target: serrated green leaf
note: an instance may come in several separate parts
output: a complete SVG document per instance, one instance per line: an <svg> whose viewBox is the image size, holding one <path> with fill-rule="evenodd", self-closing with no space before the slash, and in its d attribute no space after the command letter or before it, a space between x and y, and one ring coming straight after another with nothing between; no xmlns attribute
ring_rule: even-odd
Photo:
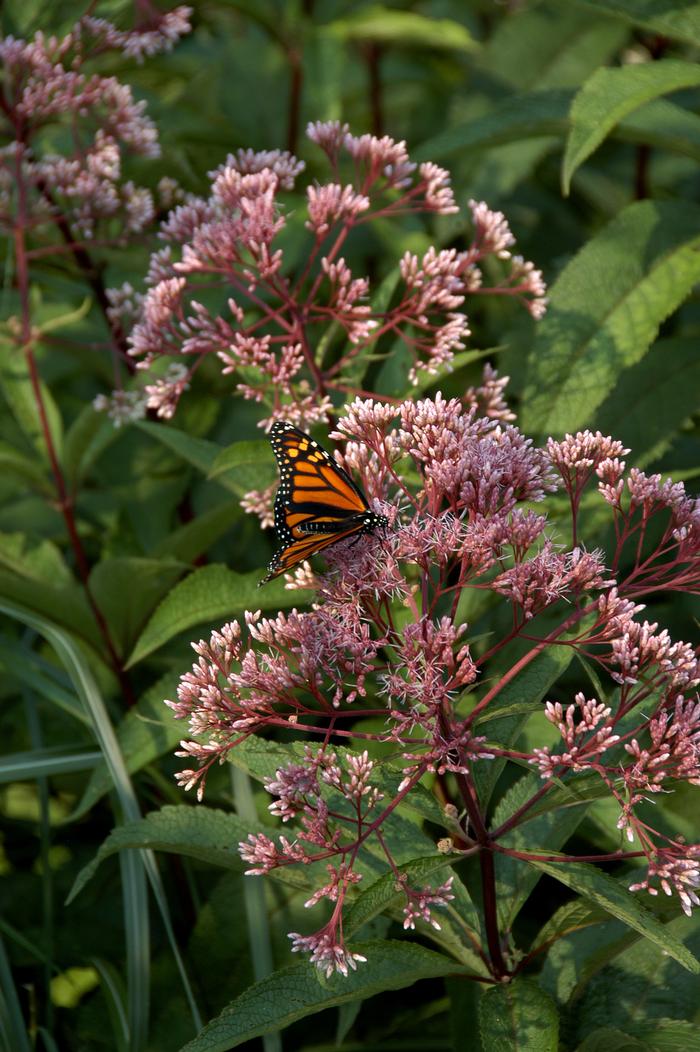
<svg viewBox="0 0 700 1052"><path fill-rule="evenodd" d="M165 805L158 811L151 812L141 819L127 822L113 830L101 846L94 859L79 872L67 900L71 901L78 895L93 876L104 859L122 850L144 848L181 854L218 866L240 870L244 866L238 851L238 843L249 835L250 828L235 815L203 806Z"/></svg>
<svg viewBox="0 0 700 1052"><path fill-rule="evenodd" d="M225 1008L218 1017L211 1021L195 1039L182 1048L179 1052L225 1052L261 1035L278 1031L296 1021L321 1010L390 990L403 989L422 979L458 974L465 969L443 955L408 942L384 941L351 944L350 949L367 957L366 963L359 963L356 971L350 970L348 976L335 975L321 982L317 969L306 962L282 969L251 987Z"/></svg>
<svg viewBox="0 0 700 1052"><path fill-rule="evenodd" d="M650 1046L645 1043L618 1029L605 1027L597 1030L590 1034L586 1038L577 1048L577 1052L650 1052Z"/></svg>
<svg viewBox="0 0 700 1052"><path fill-rule="evenodd" d="M698 976L686 970L657 945L633 932L634 938L626 940L619 938L623 925L617 920L599 929L581 932L552 948L553 961L546 964L551 986L553 970L559 979L562 972L573 971L562 991L572 1009L569 1016L581 1038L596 1027L604 1027L613 1019L618 1026L636 1035L653 1027L657 1021L670 1016L693 1019L697 1010ZM697 916L689 918L676 915L675 919L665 922L664 927L669 936L678 938L688 950L697 956L700 950L700 924ZM609 945L609 932L616 933L616 944Z"/></svg>
<svg viewBox="0 0 700 1052"><path fill-rule="evenodd" d="M222 565L210 565L196 570L174 587L156 609L139 638L129 659L127 669L163 645L176 635L197 625L208 623L213 627L218 627L217 622L223 618L230 619L246 610L278 610L303 603L309 593L302 590L290 591L285 589L283 580L276 579L259 590L260 572L256 571L249 574L239 574Z"/></svg>
<svg viewBox="0 0 700 1052"><path fill-rule="evenodd" d="M604 14L617 16L634 25L642 27L671 38L700 45L700 4L691 0L664 0L663 5L657 0L575 0L585 7Z"/></svg>
<svg viewBox="0 0 700 1052"><path fill-rule="evenodd" d="M573 100L570 113L570 126L562 166L562 189L565 196L569 193L571 178L577 169L603 141L611 129L624 117L645 103L666 94L700 84L700 67L694 64L668 59L650 63L630 65L619 68L603 68L596 71L584 84Z"/></svg>
<svg viewBox="0 0 700 1052"><path fill-rule="evenodd" d="M529 859L528 864L556 879L586 899L596 904L658 946L687 970L695 974L700 973L700 963L681 941L671 934L657 918L640 904L639 898L621 886L606 873L587 863L565 861L551 862Z"/></svg>
<svg viewBox="0 0 700 1052"><path fill-rule="evenodd" d="M405 902L405 894L401 888L397 888L397 879L394 873L390 871L376 881L354 900L351 908L344 917L343 927L345 934L349 937L371 919L391 906ZM436 855L430 857L416 859L400 865L401 874L407 878L409 888L414 888L426 883L442 883L449 875L445 872L453 864L459 861L459 856Z"/></svg>
<svg viewBox="0 0 700 1052"><path fill-rule="evenodd" d="M278 769L288 764L293 757L300 763L304 758L304 742L280 743L251 735L229 753L229 760L260 781L269 777L274 777ZM444 825L444 814L438 802L425 786L417 784L404 800L402 805L439 826ZM389 763L379 763L373 771L372 782L389 800L394 797L405 774L404 770ZM351 751L338 746L334 749L341 756Z"/></svg>
<svg viewBox="0 0 700 1052"><path fill-rule="evenodd" d="M549 310L539 329L529 362L522 420L524 430L556 435L585 426L617 382L620 372L640 360L654 339L662 321L672 313L700 277L700 208L687 203L646 201L630 205L586 245L567 266L551 289Z"/></svg>
<svg viewBox="0 0 700 1052"><path fill-rule="evenodd" d="M510 983L491 987L485 991L479 1003L479 1026L482 1046L490 1052L556 1052L558 1047L559 1019L556 1007L551 998L532 980L519 978Z"/></svg>
<svg viewBox="0 0 700 1052"><path fill-rule="evenodd" d="M348 17L331 22L324 28L346 40L445 50L473 51L479 46L464 25L451 19L428 17L415 12L376 5L370 5L363 8L355 8Z"/></svg>

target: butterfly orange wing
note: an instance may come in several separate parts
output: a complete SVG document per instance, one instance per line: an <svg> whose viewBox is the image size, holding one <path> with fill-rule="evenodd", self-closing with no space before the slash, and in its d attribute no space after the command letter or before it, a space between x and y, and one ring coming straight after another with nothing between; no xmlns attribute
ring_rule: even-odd
<svg viewBox="0 0 700 1052"><path fill-rule="evenodd" d="M280 485L275 502L275 529L281 546L274 555L262 584L284 572L326 547L355 534L367 532L387 523L386 519L370 511L364 496L350 477L316 441L290 423L281 421L273 425L270 436L280 473Z"/></svg>

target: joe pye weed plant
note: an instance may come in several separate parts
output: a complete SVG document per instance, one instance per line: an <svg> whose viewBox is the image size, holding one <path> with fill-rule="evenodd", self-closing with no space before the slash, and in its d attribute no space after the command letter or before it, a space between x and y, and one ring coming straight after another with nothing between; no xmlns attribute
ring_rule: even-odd
<svg viewBox="0 0 700 1052"><path fill-rule="evenodd" d="M632 3L561 4L403 6L307 4L277 14L214 0L165 10L148 0L43 11L31 0L2 23L0 218L9 245L0 334L0 658L7 757L0 761L0 867L6 887L0 937L0 1030L7 1049L220 1052L262 1039L266 1051L372 1047L500 1048L692 1047L698 984L700 681L696 615L700 576L700 502L689 494L698 461L695 285L700 278L695 50L700 34L682 3L657 14ZM267 576L278 487L269 439L301 430L324 449L367 499L354 533L280 575L279 550ZM301 499L289 464L281 479L288 523ZM328 521L305 512L301 537L328 539Z"/></svg>

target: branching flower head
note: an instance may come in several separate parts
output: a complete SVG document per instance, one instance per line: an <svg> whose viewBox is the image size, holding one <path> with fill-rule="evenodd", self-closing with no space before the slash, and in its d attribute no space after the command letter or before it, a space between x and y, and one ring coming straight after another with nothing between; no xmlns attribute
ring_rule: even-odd
<svg viewBox="0 0 700 1052"><path fill-rule="evenodd" d="M398 281L388 306L373 306L374 291L366 274L356 274L350 261L355 229L381 217L395 219L415 213L450 214L458 210L447 171L429 162L417 165L410 160L405 143L369 135L354 136L345 124L310 123L307 137L326 153L331 169L330 181L306 185L305 222L310 245L301 265L287 261L289 197L306 166L285 150L238 150L210 174L211 190L207 197L186 196L161 225L160 236L167 246L153 255L139 317L122 319L131 326L131 353L140 369L148 370L164 355L185 362L190 376L208 354L222 362L222 373L234 376L236 393L265 407L261 425L268 429L275 420L287 419L305 429L330 418L334 399L347 397L356 386L370 352L389 350L398 337L410 353L409 378L416 383L420 373L435 375L451 367L455 352L463 348L471 330L463 307L468 294L513 295L535 314L543 312L545 300L541 275L504 247L514 243L504 218L481 203L470 202L475 237L466 250L430 248L420 256L408 252L398 262ZM490 255L498 260L504 276L496 286L485 288L480 265ZM488 392L493 414L506 412L497 385ZM174 386L170 398L163 398L162 415L170 415L182 391Z"/></svg>
<svg viewBox="0 0 700 1052"><path fill-rule="evenodd" d="M473 403L437 397L394 404L358 399L347 406L332 436L340 443L339 462L360 479L372 507L392 524L381 537L366 537L327 549L331 572L316 578L302 571L299 583L317 587L313 608L264 619L258 612L246 616L246 634L237 622L196 647L200 660L182 679L177 700L170 703L178 717L189 719L192 736L183 751L199 760L199 770L183 772L181 781L203 787L207 771L248 735L279 726L324 740L265 783L274 798L271 813L299 828L297 841L252 841L240 848L256 874L283 865L334 859L331 879L309 901L331 900L335 905L332 920L314 936L294 936L296 948L308 950L325 969L351 967L342 935L342 902L362 872L363 850L376 835L392 868L395 864L381 829L390 828L394 809L426 775L471 781L475 765L521 753L478 732L508 677L490 680L490 659L503 660L517 639L534 639L533 657L547 646L566 646L595 662L611 687L605 701L578 691L573 702L547 701L545 715L561 734L563 748L536 748L524 757L539 769L544 785L594 771L620 806L621 827L641 837L650 858L677 847L661 844L636 815L639 803L675 778L698 782L699 704L684 697L700 683L700 664L693 649L639 618L638 578L689 572L688 532L679 529L677 516L694 514L683 492L650 483L643 498L639 475L630 476L635 495L627 510L614 506L631 531L632 569L613 575L604 552L558 546L546 515L535 510L557 487L556 471L575 503L600 464L623 451L612 439L584 433L562 445L539 449L501 416L479 416ZM513 626L504 638L476 648L459 613L461 594L490 591L496 602L509 605ZM676 518L657 549L641 557L634 528L643 499L653 508L671 503ZM438 889L405 887L404 924L411 928L420 918L436 926L430 911L450 898L449 882ZM379 754L339 752L328 740L344 743L374 738ZM693 870L676 865L676 887L683 885L683 906L692 901ZM362 733L363 720L385 719L385 730ZM330 792L341 795L347 808L331 803Z"/></svg>

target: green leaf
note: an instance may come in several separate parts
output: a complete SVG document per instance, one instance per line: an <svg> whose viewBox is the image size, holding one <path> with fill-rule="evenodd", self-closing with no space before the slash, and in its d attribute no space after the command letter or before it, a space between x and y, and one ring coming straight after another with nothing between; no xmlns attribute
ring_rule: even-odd
<svg viewBox="0 0 700 1052"><path fill-rule="evenodd" d="M278 1031L298 1020L328 1008L390 990L403 989L422 979L442 977L463 972L464 968L441 954L412 943L392 941L375 941L351 945L350 949L368 958L346 977L337 974L328 979L321 979L316 968L306 962L282 969L251 987L225 1008L218 1017L211 1021L197 1037L182 1048L180 1052L224 1052L264 1034Z"/></svg>
<svg viewBox="0 0 700 1052"><path fill-rule="evenodd" d="M595 1031L587 1036L583 1043L578 1046L577 1052L649 1052L650 1046L620 1030L606 1027Z"/></svg>
<svg viewBox="0 0 700 1052"><path fill-rule="evenodd" d="M598 905L655 944L689 971L695 974L700 973L700 963L681 941L671 934L657 918L640 904L639 898L619 885L612 877L590 864L570 861L556 862L529 859L528 864L564 884L586 899Z"/></svg>
<svg viewBox="0 0 700 1052"><path fill-rule="evenodd" d="M682 339L658 340L641 361L622 373L617 384L595 415L593 427L617 438L632 451L634 466L644 467L661 457L669 448L689 417L697 411L700 382L700 360L696 338Z"/></svg>
<svg viewBox="0 0 700 1052"><path fill-rule="evenodd" d="M229 760L260 781L269 777L274 777L279 768L288 764L293 756L297 762L304 762L304 742L283 743L271 741L252 734L229 753ZM424 786L418 783L403 801L402 806L409 809L438 826L444 825L444 814L434 795ZM373 771L372 782L389 800L397 794L399 784L405 776L404 770L389 763L381 763ZM334 749L341 756L350 751L338 746Z"/></svg>
<svg viewBox="0 0 700 1052"><path fill-rule="evenodd" d="M610 795L609 789L599 775L594 772L573 774L565 779L551 778L551 787L545 796L527 813L527 821L545 813L562 809L573 809Z"/></svg>
<svg viewBox="0 0 700 1052"><path fill-rule="evenodd" d="M121 432L104 413L99 413L89 404L82 411L67 430L63 444L62 465L67 481L74 486L84 478L104 451L120 437Z"/></svg>
<svg viewBox="0 0 700 1052"><path fill-rule="evenodd" d="M451 19L428 17L415 12L375 5L353 10L347 18L332 22L325 28L344 39L365 43L374 43L445 50L474 51L478 46L465 26Z"/></svg>
<svg viewBox="0 0 700 1052"><path fill-rule="evenodd" d="M167 642L179 633L205 623L217 628L216 622L223 618L229 620L246 610L277 610L297 605L305 600L309 592L285 589L283 579L274 580L258 591L260 571L247 574L239 574L218 563L198 569L176 585L156 609L137 642L126 667L131 667Z"/></svg>
<svg viewBox="0 0 700 1052"><path fill-rule="evenodd" d="M91 297L85 297L79 307L57 314L53 314L53 304L50 309L52 316L41 322L38 329L43 335L69 327L84 319L89 314L92 303Z"/></svg>
<svg viewBox="0 0 700 1052"><path fill-rule="evenodd" d="M630 205L587 244L566 267L551 289L548 313L538 328L538 335L529 360L521 427L525 430L556 435L588 425L596 409L614 387L621 372L640 360L654 339L661 324L683 300L700 276L700 208L687 203L646 201Z"/></svg>
<svg viewBox="0 0 700 1052"><path fill-rule="evenodd" d="M96 657L105 663L104 645L87 602L77 585L54 586L44 581L25 578L9 571L0 570L0 599L20 604L37 616L51 619L74 635L90 645Z"/></svg>
<svg viewBox="0 0 700 1052"><path fill-rule="evenodd" d="M34 1046L30 1039L25 1022L20 999L2 937L0 935L0 1016L1 1034L5 1052L31 1052Z"/></svg>
<svg viewBox="0 0 700 1052"><path fill-rule="evenodd" d="M175 698L178 678L175 674L169 673L160 678L127 713L115 729L118 743L125 760L127 771L131 775L140 770L154 759L174 749L183 735L183 724L174 718L172 711L164 704L165 698ZM74 821L88 812L101 797L112 788L112 779L107 763L103 760L95 766L82 798L67 820Z"/></svg>
<svg viewBox="0 0 700 1052"><path fill-rule="evenodd" d="M612 128L624 117L645 103L668 93L700 84L700 68L692 64L669 59L649 63L630 65L619 68L603 68L596 71L584 84L573 100L570 113L571 125L566 145L562 168L562 188L564 195L568 195L573 174L603 141Z"/></svg>
<svg viewBox="0 0 700 1052"><path fill-rule="evenodd" d="M0 336L0 389L12 414L31 447L38 453L42 461L48 463L49 457L39 409L30 371L28 357L16 343L5 336ZM63 427L60 412L47 386L37 376L37 386L41 396L48 426L56 452L60 459Z"/></svg>
<svg viewBox="0 0 700 1052"><path fill-rule="evenodd" d="M98 606L105 618L119 654L123 656L130 652L150 615L156 606L173 587L186 569L185 565L144 558L121 557L104 559L92 569L89 580L89 587Z"/></svg>
<svg viewBox="0 0 700 1052"><path fill-rule="evenodd" d="M526 815L523 821L509 832L499 838L499 844L505 848L522 851L535 850L532 845L537 845L537 852L559 849L575 831L585 815L585 807L578 807L546 812L528 820ZM538 881L539 875L520 859L498 853L495 858L499 923L503 930L510 930L516 917ZM492 828L497 828L509 818L542 788L541 778L530 772L518 780L497 804L492 820Z"/></svg>
<svg viewBox="0 0 700 1052"><path fill-rule="evenodd" d="M493 357L501 348L495 347L482 350L472 350L459 352L455 354L448 373L452 374L464 367L486 357ZM430 388L444 382L444 376L437 376L420 372L417 378L417 383L411 386L411 394L414 396L422 394Z"/></svg>
<svg viewBox="0 0 700 1052"><path fill-rule="evenodd" d="M132 818L139 815L139 807L114 736L103 698L84 658L71 638L49 621L12 603L1 601L0 612L16 619L43 636L53 648L68 674L86 710L91 716L95 736L111 768L116 791L123 813ZM145 876L147 871L156 886L160 880L153 860L145 856L126 859L122 866L124 919L129 985L129 1024L133 1042L145 1044L145 1037L148 1027L148 998L150 964L149 941L149 921L146 894Z"/></svg>
<svg viewBox="0 0 700 1052"><path fill-rule="evenodd" d="M227 486L242 494L252 489L258 489L275 481L276 471L272 449L268 441L250 440L236 442L220 451L215 458L209 471L208 478L222 480L219 476L226 475Z"/></svg>
<svg viewBox="0 0 700 1052"><path fill-rule="evenodd" d="M38 464L35 460L14 448L10 443L0 440L0 473L4 479L9 475L15 477L21 482L32 487L47 497L53 497L54 492L44 467Z"/></svg>
<svg viewBox="0 0 700 1052"><path fill-rule="evenodd" d="M364 891L354 900L351 908L344 917L343 928L346 935L350 936L375 916L387 909L405 901L405 894L397 884L396 875L390 870ZM406 877L410 888L415 888L426 883L443 883L447 875L442 872L460 860L458 856L437 855L404 863L399 867L402 875Z"/></svg>
<svg viewBox="0 0 700 1052"><path fill-rule="evenodd" d="M564 134L568 127L568 114L574 92L562 89L551 89L515 96L496 106L485 116L456 125L438 134L412 151L412 159L416 161L432 160L441 162L454 155L468 149L481 149L527 138L538 138L550 135Z"/></svg>
<svg viewBox="0 0 700 1052"><path fill-rule="evenodd" d="M559 1017L554 1002L534 981L520 978L510 983L491 987L483 995L479 1003L479 1029L483 1048L493 1052L558 1052Z"/></svg>
<svg viewBox="0 0 700 1052"><path fill-rule="evenodd" d="M661 1019L653 1026L649 1025L639 1028L638 1035L647 1050L651 1046L655 1052L700 1052L700 1030L696 1022L680 1019Z"/></svg>
<svg viewBox="0 0 700 1052"><path fill-rule="evenodd" d="M508 17L496 21L477 59L479 69L519 94L535 90L576 87L596 68L608 62L624 43L629 34L628 28L617 20L605 18L591 19L587 13L573 5L542 2L536 5L524 5L509 12Z"/></svg>
<svg viewBox="0 0 700 1052"><path fill-rule="evenodd" d="M220 447L214 443L204 439L195 437L168 425L149 421L137 421L134 426L167 447L206 476L209 472L216 457L220 451Z"/></svg>
<svg viewBox="0 0 700 1052"><path fill-rule="evenodd" d="M507 748L514 743L532 713L540 709L542 700L552 686L566 670L572 659L572 653L568 647L561 646L543 650L512 679L508 682L476 721L477 733L498 741L501 748ZM475 764L474 773L480 800L486 804L505 765L505 760L497 758ZM513 706L518 706L517 714L513 714Z"/></svg>
<svg viewBox="0 0 700 1052"><path fill-rule="evenodd" d="M550 986L556 968L556 980L574 964L576 972L569 977L562 990L570 1007L569 1018L580 1039L596 1028L605 1027L612 1021L625 1031L640 1037L671 1016L694 1020L697 1010L698 976L685 970L655 944L638 936L631 944L625 945L618 935L622 925L617 921L610 921L608 925L598 929L577 933L553 949L553 963L546 962ZM682 940L686 948L697 955L700 950L700 924L697 917L678 916L664 925L668 935ZM607 946L600 962L600 943L607 941L609 929L617 930L618 951L612 960ZM581 955L582 943L588 951ZM652 1039L651 1048L658 1047Z"/></svg>
<svg viewBox="0 0 700 1052"><path fill-rule="evenodd" d="M204 553L245 514L237 502L226 499L225 502L203 512L194 519L175 529L156 546L151 553L154 558L168 558L190 563Z"/></svg>
<svg viewBox="0 0 700 1052"><path fill-rule="evenodd" d="M543 926L532 941L532 948L539 948L554 943L572 933L594 925L602 924L609 921L610 917L609 913L600 906L582 899L578 898L561 906Z"/></svg>
<svg viewBox="0 0 700 1052"><path fill-rule="evenodd" d="M612 130L611 135L615 139L637 143L645 143L658 149L689 156L695 159L700 158L700 116L666 99L659 99L645 105L624 119Z"/></svg>
<svg viewBox="0 0 700 1052"><path fill-rule="evenodd" d="M657 0L576 0L576 2L601 13L619 17L630 23L674 39L683 40L700 46L700 4L691 0L666 0L662 3Z"/></svg>
<svg viewBox="0 0 700 1052"><path fill-rule="evenodd" d="M238 852L238 843L249 835L250 827L234 815L204 806L166 805L140 819L128 822L114 829L101 846L94 859L80 871L68 896L69 903L78 895L93 876L104 859L126 849L143 848L180 854L229 869L242 870L243 863Z"/></svg>
<svg viewBox="0 0 700 1052"><path fill-rule="evenodd" d="M75 582L59 548L49 540L33 540L21 533L0 533L0 566L29 579L37 581L45 581L58 586L69 586Z"/></svg>

